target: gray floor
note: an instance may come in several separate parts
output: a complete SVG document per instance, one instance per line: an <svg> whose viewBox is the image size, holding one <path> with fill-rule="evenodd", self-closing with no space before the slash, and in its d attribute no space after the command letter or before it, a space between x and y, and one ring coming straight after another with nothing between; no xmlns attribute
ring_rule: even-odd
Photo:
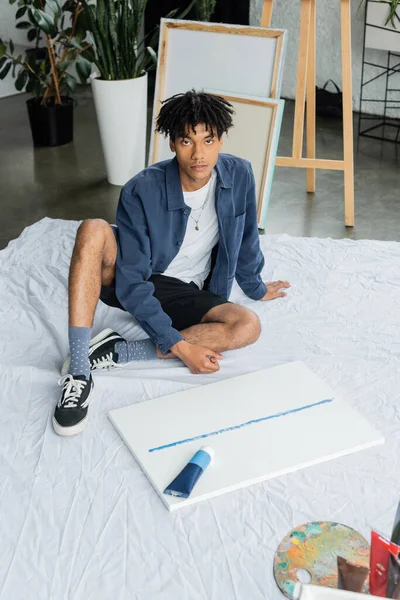
<svg viewBox="0 0 400 600"><path fill-rule="evenodd" d="M73 143L62 147L33 149L25 104L26 95L0 99L0 192L1 208L0 231L0 248L19 235L24 227L46 217L80 220L91 217L101 217L113 223L120 189L106 182L104 164L90 88L80 88L75 116L75 138ZM399 145L361 138L359 144L355 136L355 184L356 224L355 228L345 228L343 217L343 173L331 171L317 171L317 190L315 194L305 193L305 171L298 169L276 168L266 232L271 233L286 233L296 236L306 236L363 239L400 240L400 158ZM318 120L317 155L323 158L341 158L342 139L339 121ZM287 101L279 149L279 155L290 155L292 137L293 103Z"/></svg>

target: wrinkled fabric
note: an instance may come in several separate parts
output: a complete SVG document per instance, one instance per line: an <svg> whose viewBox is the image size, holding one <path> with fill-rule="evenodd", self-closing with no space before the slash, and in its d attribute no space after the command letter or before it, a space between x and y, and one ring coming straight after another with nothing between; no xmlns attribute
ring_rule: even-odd
<svg viewBox="0 0 400 600"><path fill-rule="evenodd" d="M287 298L266 303L250 301L236 285L230 298L256 311L264 325L261 337L255 345L226 354L218 374L193 376L179 360L133 363L116 372L94 372L95 387L86 430L72 439L57 437L50 421L61 390L57 383L62 364L68 352L67 297L68 268L78 222L44 219L27 229L0 254L0 378L1 388L0 451L0 600L264 600L278 600L282 597L274 582L272 570L274 552L283 537L295 526L311 520L333 520L352 526L368 537L371 527L389 534L400 493L400 397L399 342L400 320L400 244L388 242L290 238L287 234L260 238L266 260L264 280L288 279L292 285ZM294 360L302 360L383 433L386 444L215 498L169 514L108 418L108 410ZM92 335L109 326L130 340L146 337L129 314L98 303ZM305 431L296 439L281 440L294 448L313 431Z"/></svg>

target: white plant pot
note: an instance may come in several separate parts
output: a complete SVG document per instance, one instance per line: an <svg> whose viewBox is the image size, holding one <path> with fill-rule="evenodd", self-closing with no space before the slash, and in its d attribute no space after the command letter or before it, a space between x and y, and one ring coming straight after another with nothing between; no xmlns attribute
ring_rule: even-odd
<svg viewBox="0 0 400 600"><path fill-rule="evenodd" d="M147 72L144 75L133 79L112 81L102 80L95 75L91 75L91 83L105 161L108 181L114 185L122 186L131 178L143 169L145 165L146 128L147 120Z"/></svg>
<svg viewBox="0 0 400 600"><path fill-rule="evenodd" d="M365 47L380 50L395 52L400 52L400 22L397 20L397 28L393 28L392 24L385 25L389 14L389 4L385 2L372 1L370 0L367 5L366 27L365 40ZM397 13L400 18L400 9L397 9Z"/></svg>

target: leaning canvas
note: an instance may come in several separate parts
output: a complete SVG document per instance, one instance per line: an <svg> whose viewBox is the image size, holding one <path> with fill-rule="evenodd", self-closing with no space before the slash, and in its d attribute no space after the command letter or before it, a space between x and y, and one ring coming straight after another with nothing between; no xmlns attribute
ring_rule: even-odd
<svg viewBox="0 0 400 600"><path fill-rule="evenodd" d="M252 166L256 182L257 216L258 225L259 229L265 229L274 171L284 106L284 100L264 99L235 94L228 95L218 90L205 89L205 91L222 96L231 103L235 111L233 118L234 125L224 138L222 151L249 160Z"/></svg>
<svg viewBox="0 0 400 600"><path fill-rule="evenodd" d="M218 89L227 94L245 94L266 99L270 98L279 99L282 79L286 42L286 32L282 30L247 26L162 19L161 24L156 84L153 113L154 122L161 107L161 102L171 96L193 89L199 90L207 88ZM155 132L152 126L149 160L150 164L172 157L167 140Z"/></svg>
<svg viewBox="0 0 400 600"><path fill-rule="evenodd" d="M168 509L172 511L229 492L382 443L384 438L367 420L348 404L339 398L333 390L302 363L294 362L270 369L263 370L213 383L203 386L111 411L109 415L112 422ZM188 500L164 495L163 490L185 465L199 448L206 444L214 449L215 459L202 476Z"/></svg>

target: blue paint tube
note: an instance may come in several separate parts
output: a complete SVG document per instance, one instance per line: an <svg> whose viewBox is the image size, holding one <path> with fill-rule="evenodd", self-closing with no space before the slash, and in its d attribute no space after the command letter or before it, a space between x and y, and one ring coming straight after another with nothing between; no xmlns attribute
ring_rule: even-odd
<svg viewBox="0 0 400 600"><path fill-rule="evenodd" d="M189 462L178 475L167 487L164 491L165 494L183 498L188 498L197 482L214 457L214 452L211 447L203 446L199 451L198 450Z"/></svg>

